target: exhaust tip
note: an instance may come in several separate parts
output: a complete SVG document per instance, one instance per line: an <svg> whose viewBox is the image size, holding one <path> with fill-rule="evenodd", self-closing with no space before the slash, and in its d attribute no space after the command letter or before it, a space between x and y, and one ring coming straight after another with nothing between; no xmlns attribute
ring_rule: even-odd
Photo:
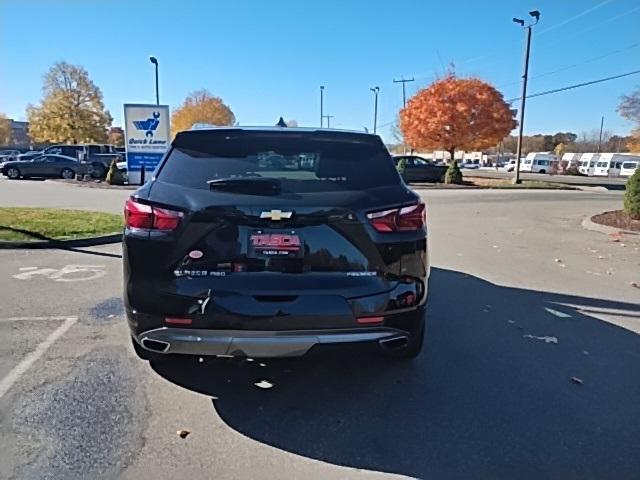
<svg viewBox="0 0 640 480"><path fill-rule="evenodd" d="M170 343L162 341L150 339L145 337L141 341L142 346L147 349L156 352L163 353L167 352L170 347Z"/></svg>
<svg viewBox="0 0 640 480"><path fill-rule="evenodd" d="M393 350L401 348L406 347L408 343L408 337L403 335L404 336L398 336L379 340L379 346L385 350Z"/></svg>

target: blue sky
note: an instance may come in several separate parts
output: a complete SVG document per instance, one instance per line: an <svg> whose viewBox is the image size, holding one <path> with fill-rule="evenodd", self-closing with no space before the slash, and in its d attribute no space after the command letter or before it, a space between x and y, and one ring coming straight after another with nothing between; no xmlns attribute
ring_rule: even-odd
<svg viewBox="0 0 640 480"><path fill-rule="evenodd" d="M389 140L389 127L402 103L401 87L391 81L403 75L417 80L407 85L409 96L441 75L452 61L459 76L475 75L499 88L507 99L519 97L523 33L510 19L537 8L543 15L534 31L529 89L531 93L640 69L640 3L636 0L446 0L362 1L356 0L174 1L120 0L60 1L0 0L0 111L16 119L24 119L26 104L40 102L42 76L53 62L63 60L84 66L100 89L117 125L122 123L122 103L154 102L154 76L148 55L155 55L160 61L160 101L176 108L190 91L206 88L226 101L242 125L274 124L280 115L309 127L319 124L319 85L325 85L325 112L334 116L331 127L362 129L373 124L373 95L368 88L380 85L379 132ZM640 74L528 101L525 133L583 132L598 129L601 115L605 115L605 129L627 134L632 126L615 112L621 94L630 92L640 84Z"/></svg>

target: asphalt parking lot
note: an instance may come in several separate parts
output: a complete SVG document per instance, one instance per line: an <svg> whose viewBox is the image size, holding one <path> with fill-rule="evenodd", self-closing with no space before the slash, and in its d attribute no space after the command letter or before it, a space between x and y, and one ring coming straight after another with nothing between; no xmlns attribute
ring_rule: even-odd
<svg viewBox="0 0 640 480"><path fill-rule="evenodd" d="M423 192L428 205L432 263L426 349L413 363L389 362L367 348L318 351L303 359L270 361L227 359L198 363L195 358L167 365L149 365L133 357L121 306L121 250L119 245L66 250L0 250L0 332L6 341L0 348L0 478L265 478L336 478L567 479L638 478L640 463L640 290L630 284L640 281L640 237L630 235L615 243L604 234L584 230L579 224L586 215L620 207L621 192L436 190ZM80 188L53 182L0 182L0 200L22 205L60 206L119 212L129 191ZM175 433L182 428L191 432L184 440ZM257 388L259 381L268 381L272 389Z"/></svg>

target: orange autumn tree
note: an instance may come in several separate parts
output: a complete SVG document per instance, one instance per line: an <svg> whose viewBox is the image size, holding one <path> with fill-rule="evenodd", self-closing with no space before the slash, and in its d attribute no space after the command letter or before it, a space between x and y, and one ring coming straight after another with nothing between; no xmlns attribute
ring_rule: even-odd
<svg viewBox="0 0 640 480"><path fill-rule="evenodd" d="M428 87L420 91L408 101L406 108L400 110L400 126L406 142L414 150L445 150L449 152L453 161L455 150L480 150L494 146L506 136L517 125L508 104L504 100L502 94L489 84L475 78L461 79L451 74L446 77L436 81Z"/></svg>

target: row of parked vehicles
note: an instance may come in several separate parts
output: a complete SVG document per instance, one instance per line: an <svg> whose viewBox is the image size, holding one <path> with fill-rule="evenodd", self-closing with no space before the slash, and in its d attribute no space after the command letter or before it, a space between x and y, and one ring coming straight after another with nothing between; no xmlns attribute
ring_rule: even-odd
<svg viewBox="0 0 640 480"><path fill-rule="evenodd" d="M572 168L577 170L580 174L587 176L629 177L637 170L640 164L640 155L635 155L623 153L565 153L559 161L553 153L543 152L531 152L520 162L520 171L534 173L563 173ZM516 162L514 158L504 167L508 171L514 171Z"/></svg>
<svg viewBox="0 0 640 480"><path fill-rule="evenodd" d="M67 144L51 146L39 151L31 151L24 153L14 150L0 150L0 169L1 173L11 179L28 178L32 177L73 179L78 175L89 175L93 178L100 179L104 178L112 162L123 162L125 156L124 149L107 144L89 144L85 145Z"/></svg>

